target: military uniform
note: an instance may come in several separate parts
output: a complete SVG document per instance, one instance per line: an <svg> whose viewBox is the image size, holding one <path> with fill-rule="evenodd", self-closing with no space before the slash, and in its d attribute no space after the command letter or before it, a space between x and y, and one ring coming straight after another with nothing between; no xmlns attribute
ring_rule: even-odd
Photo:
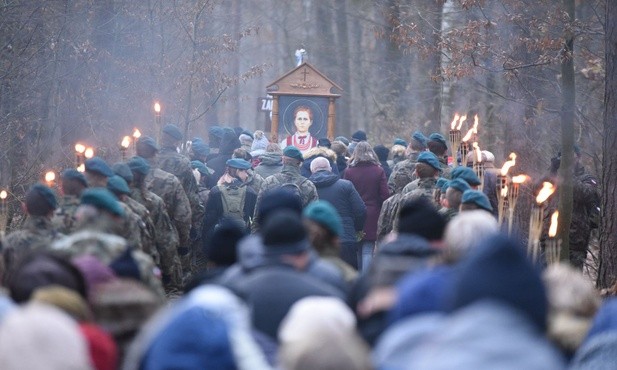
<svg viewBox="0 0 617 370"><path fill-rule="evenodd" d="M388 187L391 194L397 193L401 191L402 187L399 188L400 185L404 186L415 179L415 168L417 163L417 159L420 152L414 152L409 155L408 159L402 161L398 163L393 167L392 172L388 180Z"/></svg>
<svg viewBox="0 0 617 370"><path fill-rule="evenodd" d="M155 244L155 237L156 233L154 225L149 212L146 207L128 196L127 196L121 201L124 203L130 208L130 210L138 216L138 224L140 232L142 246L142 250L151 256L154 261L158 264L159 260L159 256Z"/></svg>
<svg viewBox="0 0 617 370"><path fill-rule="evenodd" d="M163 277L163 282L166 288L170 288L179 289L182 285L182 269L177 251L179 244L179 240L177 231L167 213L164 201L154 193L144 189L131 188L131 198L145 206L149 212L154 226L154 237L155 247L159 258L158 263L162 271Z"/></svg>
<svg viewBox="0 0 617 370"><path fill-rule="evenodd" d="M124 212L124 222L122 222L119 236L122 236L128 243L128 245L143 251L144 247L141 238L141 233L139 224L141 220L139 216L128 207L128 205L124 203L119 201L120 206Z"/></svg>
<svg viewBox="0 0 617 370"><path fill-rule="evenodd" d="M378 220L377 229L377 240L381 239L394 230L394 220L398 213L401 199L403 194L399 192L394 194L384 201L380 213Z"/></svg>
<svg viewBox="0 0 617 370"><path fill-rule="evenodd" d="M391 221L393 230L397 230L398 226L398 213L401 207L407 203L411 201L420 197L424 197L434 204L436 208L440 206L435 203L434 194L437 178L424 178L422 179L418 179L414 181L415 185L415 189L407 193L401 193L401 197L399 198L397 207L395 211L394 215L390 216Z"/></svg>
<svg viewBox="0 0 617 370"><path fill-rule="evenodd" d="M67 235L75 231L76 227L76 221L75 214L80 202L79 198L75 196L69 195L64 195L61 200L59 206L55 211L51 221L54 228L59 232Z"/></svg>
<svg viewBox="0 0 617 370"><path fill-rule="evenodd" d="M447 222L448 222L453 218L459 213L457 209L452 208L448 208L442 207L443 208L439 209L438 213L444 217Z"/></svg>
<svg viewBox="0 0 617 370"><path fill-rule="evenodd" d="M8 234L2 242L3 246L3 255L9 269L19 259L24 256L33 251L47 249L52 242L64 236L55 229L52 224L50 219L44 216L30 216L26 220L22 229L14 231Z"/></svg>

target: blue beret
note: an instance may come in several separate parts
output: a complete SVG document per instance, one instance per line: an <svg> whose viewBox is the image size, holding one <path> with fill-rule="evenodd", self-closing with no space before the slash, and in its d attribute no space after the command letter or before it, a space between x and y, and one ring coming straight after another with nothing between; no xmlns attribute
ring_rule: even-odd
<svg viewBox="0 0 617 370"><path fill-rule="evenodd" d="M176 125L172 124L166 124L163 128L162 132L170 136L176 140L179 141L183 139L183 135L179 128Z"/></svg>
<svg viewBox="0 0 617 370"><path fill-rule="evenodd" d="M292 145L291 145L284 148L283 153L284 156L296 159L300 161L303 161L304 159L302 155L302 154L298 148Z"/></svg>
<svg viewBox="0 0 617 370"><path fill-rule="evenodd" d="M124 216L124 211L117 199L108 189L102 188L91 188L84 191L81 196L81 204L87 205L91 205L97 208L97 209L104 210L112 214L119 216Z"/></svg>
<svg viewBox="0 0 617 370"><path fill-rule="evenodd" d="M112 169L115 174L121 177L128 183L133 181L133 174L128 164L121 162L112 165Z"/></svg>
<svg viewBox="0 0 617 370"><path fill-rule="evenodd" d="M251 164L247 161L243 159L239 158L233 158L228 160L227 159L226 165L229 167L243 170L247 170L251 168Z"/></svg>
<svg viewBox="0 0 617 370"><path fill-rule="evenodd" d="M159 148L156 142L152 137L147 136L143 136L139 138L137 142L137 145L143 145L151 148L157 151L159 150Z"/></svg>
<svg viewBox="0 0 617 370"><path fill-rule="evenodd" d="M442 135L438 133L432 133L429 137L430 141L432 141L440 143L444 146L447 147L447 143L443 135Z"/></svg>
<svg viewBox="0 0 617 370"><path fill-rule="evenodd" d="M448 187L454 188L462 193L466 192L467 190L471 190L471 188L467 182L459 178L449 181Z"/></svg>
<svg viewBox="0 0 617 370"><path fill-rule="evenodd" d="M393 144L396 145L406 146L405 147L409 144L405 141L406 140L400 138L397 138L395 139Z"/></svg>
<svg viewBox="0 0 617 370"><path fill-rule="evenodd" d="M64 179L75 180L79 182L86 187L88 186L87 181L84 175L80 172L75 169L72 168L64 170L61 174L61 178Z"/></svg>
<svg viewBox="0 0 617 370"><path fill-rule="evenodd" d="M490 212L494 211L493 210L488 198L483 192L476 190L468 190L463 193L461 204L475 204L479 207Z"/></svg>
<svg viewBox="0 0 617 370"><path fill-rule="evenodd" d="M129 187L126 181L121 177L117 175L114 175L108 179L107 185L107 189L111 191L113 193L119 193L129 195L131 192Z"/></svg>
<svg viewBox="0 0 617 370"><path fill-rule="evenodd" d="M448 188L450 187L450 182L452 181L445 181L447 182L443 183L440 189L442 194L444 194L446 193Z"/></svg>
<svg viewBox="0 0 617 370"><path fill-rule="evenodd" d="M191 166L193 169L197 169L201 174L205 175L209 175L211 173L210 172L207 167L204 163L198 160L194 160L192 161L191 162Z"/></svg>
<svg viewBox="0 0 617 370"><path fill-rule="evenodd" d="M195 140L192 144L191 149L193 153L199 156L206 156L210 153L210 149L208 145L201 141L199 142L195 142Z"/></svg>
<svg viewBox="0 0 617 370"><path fill-rule="evenodd" d="M436 184L436 188L441 190L443 187L448 181L448 179L441 177L437 179Z"/></svg>
<svg viewBox="0 0 617 370"><path fill-rule="evenodd" d="M415 131L412 136L412 139L425 146L427 145L428 139L419 131Z"/></svg>
<svg viewBox="0 0 617 370"><path fill-rule="evenodd" d="M199 142L204 143L204 140L200 137L194 137L191 141L193 145Z"/></svg>
<svg viewBox="0 0 617 370"><path fill-rule="evenodd" d="M143 158L138 156L133 156L127 163L130 169L135 172L140 173L143 175L147 175L148 174L150 170L150 166L148 162Z"/></svg>
<svg viewBox="0 0 617 370"><path fill-rule="evenodd" d="M437 157L431 152L421 152L417 158L417 162L427 164L439 171L442 171L441 165Z"/></svg>
<svg viewBox="0 0 617 370"><path fill-rule="evenodd" d="M337 236L341 236L343 232L342 220L336 209L327 201L323 200L318 200L313 202L312 202L304 209L303 214L304 217L317 223L328 230L333 234Z"/></svg>
<svg viewBox="0 0 617 370"><path fill-rule="evenodd" d="M470 186L476 186L480 185L480 180L476 174L471 168L464 166L457 166L451 173L451 179L455 179L459 178L466 181Z"/></svg>
<svg viewBox="0 0 617 370"><path fill-rule="evenodd" d="M93 172L108 177L114 176L114 173L104 160L99 157L94 157L85 161L85 170L88 172Z"/></svg>
<svg viewBox="0 0 617 370"><path fill-rule="evenodd" d="M57 201L53 190L43 184L37 183L29 189L28 193L33 193L37 194L46 201L52 211L57 208Z"/></svg>
<svg viewBox="0 0 617 370"><path fill-rule="evenodd" d="M223 129L219 126L212 126L212 127L208 129L208 133L210 137L211 136L219 138L219 139L222 138L223 134Z"/></svg>

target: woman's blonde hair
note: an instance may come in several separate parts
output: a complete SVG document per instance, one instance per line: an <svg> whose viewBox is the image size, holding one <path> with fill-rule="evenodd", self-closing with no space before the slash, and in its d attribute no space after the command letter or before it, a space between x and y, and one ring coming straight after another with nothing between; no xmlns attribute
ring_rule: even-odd
<svg viewBox="0 0 617 370"><path fill-rule="evenodd" d="M362 141L357 144L351 156L349 165L353 167L360 163L373 163L379 166L379 161L377 156L370 144L368 142Z"/></svg>

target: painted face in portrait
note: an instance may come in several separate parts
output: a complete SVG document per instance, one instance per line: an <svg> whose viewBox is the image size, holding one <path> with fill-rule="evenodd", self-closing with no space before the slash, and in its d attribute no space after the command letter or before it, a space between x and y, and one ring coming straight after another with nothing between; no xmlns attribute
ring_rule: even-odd
<svg viewBox="0 0 617 370"><path fill-rule="evenodd" d="M300 110L296 113L294 122L297 132L301 134L307 133L309 129L313 122L308 111L306 110Z"/></svg>

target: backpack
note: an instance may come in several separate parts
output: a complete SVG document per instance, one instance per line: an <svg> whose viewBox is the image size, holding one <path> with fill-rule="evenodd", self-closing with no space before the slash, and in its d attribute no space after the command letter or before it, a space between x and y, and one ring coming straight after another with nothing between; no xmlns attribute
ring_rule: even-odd
<svg viewBox="0 0 617 370"><path fill-rule="evenodd" d="M221 197L224 217L231 218L239 222L243 227L247 227L244 217L244 207L247 188L243 185L239 186L231 185L224 185L219 187L221 193Z"/></svg>

